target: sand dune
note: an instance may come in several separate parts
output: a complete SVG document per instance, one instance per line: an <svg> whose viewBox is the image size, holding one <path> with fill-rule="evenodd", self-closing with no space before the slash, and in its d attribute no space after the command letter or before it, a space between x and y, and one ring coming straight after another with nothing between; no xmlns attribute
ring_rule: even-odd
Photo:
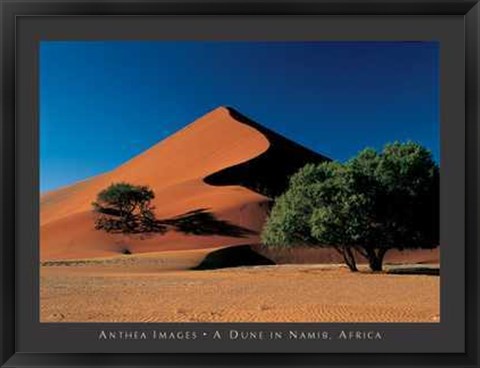
<svg viewBox="0 0 480 368"><path fill-rule="evenodd" d="M102 257L121 253L126 250L131 253L220 247L225 245L250 244L258 243L258 234L265 220L269 198L258 190L269 184L255 179L264 177L275 183L285 183L285 177L308 162L324 160L325 158L265 129L231 109L220 107L112 171L59 190L44 194L41 199L41 259L58 259ZM154 190L156 197L154 201L157 219L166 219L201 209L208 211L220 220L241 228L251 230L250 234L240 237L220 233L207 236L191 235L171 231L164 235L132 236L107 234L94 229L94 219L91 206L98 192L112 183L122 181L142 185L148 185ZM264 169L269 175L257 175ZM274 193L280 190L277 184Z"/></svg>
<svg viewBox="0 0 480 368"><path fill-rule="evenodd" d="M297 248L289 250L266 249L259 245L259 232L264 223L270 204L270 199L284 190L289 176L308 162L329 160L261 126L232 109L220 107L112 171L43 195L41 199L41 322L439 322L439 277L427 276L438 274L439 250L391 251L386 256L387 269L401 267L399 274L350 273L341 265L342 261L332 249ZM112 183L121 181L150 186L155 193L155 216L161 220L189 219L203 231L193 233L181 228L164 233L135 235L109 234L94 229L94 216L91 205L100 191ZM391 265L418 262L436 265L421 265L425 269ZM282 265L254 266L258 264L270 265L271 261Z"/></svg>
<svg viewBox="0 0 480 368"><path fill-rule="evenodd" d="M293 142L262 126L230 108L221 107L212 111L161 142L112 171L58 190L44 194L41 198L40 224L41 228L41 260L70 259L114 256L124 253L132 254L176 250L212 249L249 243L258 249L259 233L266 219L270 198L284 191L289 176L308 162L320 162L328 159ZM201 210L212 215L218 222L219 231L201 235L194 235L179 231L170 231L165 234L128 235L110 234L95 229L91 203L95 200L97 193L112 183L121 181L150 186L155 192L155 211L158 219L169 219ZM336 253L330 249L300 250L289 252L276 251L263 254L279 263L337 263L341 261ZM389 252L386 261L402 263L439 263L439 253L438 249L430 251ZM222 229L238 229L242 231L220 231Z"/></svg>

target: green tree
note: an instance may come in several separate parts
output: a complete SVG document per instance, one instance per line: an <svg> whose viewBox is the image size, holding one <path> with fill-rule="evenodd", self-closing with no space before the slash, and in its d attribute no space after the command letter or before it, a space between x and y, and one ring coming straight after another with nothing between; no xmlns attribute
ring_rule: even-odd
<svg viewBox="0 0 480 368"><path fill-rule="evenodd" d="M382 152L378 153L372 149L365 149L352 159L344 164L333 162L305 166L291 178L288 190L276 200L262 233L262 240L267 245L288 247L302 245L333 247L343 256L345 262L353 272L357 270L354 250L366 258L372 271L381 271L384 257L389 249L421 248L431 248L438 245L439 201L439 179L438 168L434 162L429 151L416 143L408 142L403 144L398 142L385 146Z"/></svg>
<svg viewBox="0 0 480 368"><path fill-rule="evenodd" d="M154 197L154 192L147 186L138 186L123 182L112 184L97 195L97 200L92 203L93 209L98 215L95 222L95 228L109 232L133 233L137 233L149 231L155 224L154 207L150 204Z"/></svg>
<svg viewBox="0 0 480 368"><path fill-rule="evenodd" d="M369 149L363 151L348 163L352 176L352 186L354 191L363 193L367 199L366 215L368 219L368 230L362 240L362 244L357 247L358 251L368 259L371 269L380 272L385 254L389 249L424 248L432 248L438 246L439 242L439 169L432 157L430 151L418 144L411 142L403 143L396 142L385 146L382 152L377 153L373 150Z"/></svg>

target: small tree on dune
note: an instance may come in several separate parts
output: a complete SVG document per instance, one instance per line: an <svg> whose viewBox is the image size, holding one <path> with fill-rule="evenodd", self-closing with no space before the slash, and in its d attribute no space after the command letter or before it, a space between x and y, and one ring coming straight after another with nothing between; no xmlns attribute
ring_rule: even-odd
<svg viewBox="0 0 480 368"><path fill-rule="evenodd" d="M98 215L95 222L95 228L101 230L108 232L135 233L148 232L155 224L154 208L151 203L154 198L154 192L147 186L138 186L123 182L111 184L110 186L98 193L96 201L92 203L93 209Z"/></svg>
<svg viewBox="0 0 480 368"><path fill-rule="evenodd" d="M355 251L365 257L372 271L381 271L385 254L391 249L420 248L432 248L438 246L439 236L439 173L429 151L415 142L389 144L379 153L372 149L366 149L345 164L330 162L305 166L291 178L288 190L276 200L269 218L266 223L262 235L263 242L269 245L289 247L297 245L307 245L333 248L339 252L350 269L357 271Z"/></svg>

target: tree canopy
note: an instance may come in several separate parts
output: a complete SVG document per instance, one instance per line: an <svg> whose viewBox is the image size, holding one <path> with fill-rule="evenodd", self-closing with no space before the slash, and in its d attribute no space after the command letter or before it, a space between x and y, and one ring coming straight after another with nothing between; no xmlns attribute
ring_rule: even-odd
<svg viewBox="0 0 480 368"><path fill-rule="evenodd" d="M304 245L324 247L332 247L340 253L352 271L357 270L355 256L355 251L365 257L373 271L381 271L384 255L390 249L421 248L432 248L437 246L439 241L439 170L428 150L414 142L396 143L387 144L380 153L368 147L346 163L328 162L317 164L308 164L291 177L287 191L277 198L262 233L262 240L266 245L289 247Z"/></svg>
<svg viewBox="0 0 480 368"><path fill-rule="evenodd" d="M95 224L96 229L100 229L109 232L133 233L146 232L154 225L155 219L151 202L154 198L154 192L147 186L138 186L123 182L110 184L110 186L98 193L96 201L92 203L93 209L98 215Z"/></svg>

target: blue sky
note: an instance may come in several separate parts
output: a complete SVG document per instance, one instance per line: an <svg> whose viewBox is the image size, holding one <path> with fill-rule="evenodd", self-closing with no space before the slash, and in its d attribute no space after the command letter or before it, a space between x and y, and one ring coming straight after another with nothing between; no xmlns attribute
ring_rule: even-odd
<svg viewBox="0 0 480 368"><path fill-rule="evenodd" d="M72 42L42 41L40 48L40 180L42 193L112 169L170 135L209 111L221 105L231 106L260 123L313 150L343 161L367 146L381 148L386 142L414 140L432 149L435 159L439 160L438 45L434 42L254 42L76 41Z"/></svg>

